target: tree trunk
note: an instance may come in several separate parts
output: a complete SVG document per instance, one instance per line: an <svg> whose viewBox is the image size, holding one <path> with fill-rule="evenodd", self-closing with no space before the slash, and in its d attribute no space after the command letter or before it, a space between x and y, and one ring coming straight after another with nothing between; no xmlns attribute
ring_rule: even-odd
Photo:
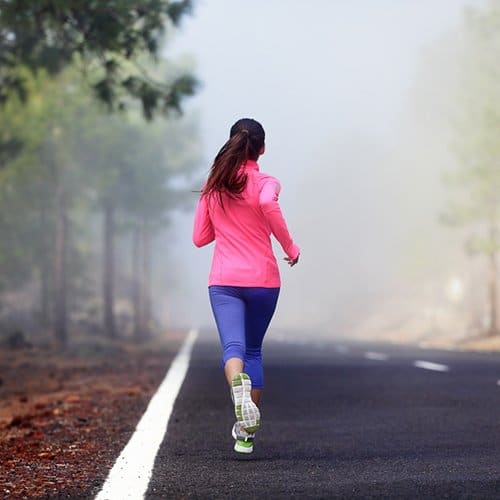
<svg viewBox="0 0 500 500"><path fill-rule="evenodd" d="M110 338L116 338L116 328L114 312L114 221L114 208L112 203L106 203L104 207L103 232L103 293L104 315L104 328L105 334Z"/></svg>
<svg viewBox="0 0 500 500"><path fill-rule="evenodd" d="M137 341L141 340L143 331L142 320L142 289L141 268L140 264L141 258L141 244L142 240L141 235L141 227L137 226L133 231L132 242L132 296L134 325L134 337Z"/></svg>
<svg viewBox="0 0 500 500"><path fill-rule="evenodd" d="M42 206L40 214L40 223L43 230L45 231L42 236L43 240L42 245L43 251L43 255L40 256L41 259L40 264L40 314L41 324L43 328L49 328L51 321L51 280L51 258L50 260L51 251L47 228L48 229L46 208Z"/></svg>
<svg viewBox="0 0 500 500"><path fill-rule="evenodd" d="M493 336L498 335L497 302L497 250L498 246L497 227L497 214L496 205L493 204L489 219L490 242L489 269L489 312L490 316L489 321L489 328L488 335Z"/></svg>
<svg viewBox="0 0 500 500"><path fill-rule="evenodd" d="M55 257L54 262L54 334L56 342L60 345L64 346L67 342L67 260L66 256L67 250L68 224L68 217L66 211L66 203L63 188L60 184L57 188L56 213Z"/></svg>
<svg viewBox="0 0 500 500"><path fill-rule="evenodd" d="M42 266L40 280L41 280L40 287L40 300L41 324L43 328L48 328L50 324L51 317L50 310L50 272L46 262L42 262ZM44 256L44 261L46 260Z"/></svg>
<svg viewBox="0 0 500 500"><path fill-rule="evenodd" d="M132 296L134 315L134 336L137 341L141 341L149 337L152 332L151 323L152 319L151 264L151 231L145 218L138 227L134 230L133 239L133 254L132 258L133 272L133 281Z"/></svg>
<svg viewBox="0 0 500 500"><path fill-rule="evenodd" d="M142 258L143 308L142 306L143 314L144 337L150 337L152 333L152 327L151 323L152 319L152 295L151 286L152 282L151 275L151 231L146 220L144 220L142 235L142 249L143 253Z"/></svg>
<svg viewBox="0 0 500 500"><path fill-rule="evenodd" d="M489 298L490 306L489 310L490 314L489 328L488 335L493 336L498 335L497 299L497 257L496 252L492 252L490 256L490 261L489 272L490 276L489 283Z"/></svg>

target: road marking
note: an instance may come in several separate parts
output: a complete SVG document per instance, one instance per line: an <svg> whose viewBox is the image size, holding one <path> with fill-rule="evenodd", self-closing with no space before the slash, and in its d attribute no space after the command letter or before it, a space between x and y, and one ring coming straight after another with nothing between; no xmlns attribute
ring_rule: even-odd
<svg viewBox="0 0 500 500"><path fill-rule="evenodd" d="M335 346L335 349L338 353L343 354L347 354L349 352L349 348L346 348L348 347L341 345L337 345L339 346Z"/></svg>
<svg viewBox="0 0 500 500"><path fill-rule="evenodd" d="M414 366L416 367L425 369L430 370L444 372L449 371L449 367L446 365L419 360L418 360L414 362Z"/></svg>
<svg viewBox="0 0 500 500"><path fill-rule="evenodd" d="M385 361L390 357L386 354L377 352L373 352L369 351L371 352L365 352L363 356L367 359L381 361Z"/></svg>
<svg viewBox="0 0 500 500"><path fill-rule="evenodd" d="M187 372L190 360L192 348L199 332L193 329L189 333L166 375L150 402L134 433L116 461L102 488L95 500L109 500L142 499L147 490L157 452L166 432L171 413L178 394Z"/></svg>
<svg viewBox="0 0 500 500"><path fill-rule="evenodd" d="M498 380L497 383L498 386L500 386L500 380Z"/></svg>

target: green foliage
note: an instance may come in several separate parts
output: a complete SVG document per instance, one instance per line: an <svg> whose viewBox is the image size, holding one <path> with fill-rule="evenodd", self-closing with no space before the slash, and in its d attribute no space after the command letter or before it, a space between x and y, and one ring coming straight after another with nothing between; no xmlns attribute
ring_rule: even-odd
<svg viewBox="0 0 500 500"><path fill-rule="evenodd" d="M195 126L190 116L161 118L150 124L145 123L139 112L112 114L104 113L85 91L74 68L68 68L53 78L40 69L37 78L26 76L26 84L31 97L26 105L15 97L0 109L0 142L12 144L11 152L5 154L0 174L0 292L14 290L37 281L41 275L53 275L58 199L63 200L70 226L67 261L69 268L68 292L72 311L78 307L77 299L97 296L95 273L91 272L101 251L101 232L94 228L99 225L102 209L108 202L114 206L119 230L126 233L141 223L158 230L168 225L168 214L183 202L172 185L172 179L187 177L198 161L198 145Z"/></svg>
<svg viewBox="0 0 500 500"><path fill-rule="evenodd" d="M449 206L442 219L447 224L458 226L469 225L478 228L485 227L484 236L475 236L470 238L467 244L468 253L494 254L500 250L500 241L497 236L500 210L500 120L500 67L498 63L500 59L500 6L497 2L491 2L485 9L468 11L464 21L462 33L464 43L460 58L460 71L456 89L454 143L454 147L459 164L456 171L448 176L446 182L459 194Z"/></svg>
<svg viewBox="0 0 500 500"><path fill-rule="evenodd" d="M192 95L196 87L196 81L192 75L181 75L169 82L153 80L137 63L146 54L154 60L158 59L162 38L169 27L179 24L183 16L191 10L192 4L190 0L171 1L167 0L92 0L88 1L76 0L0 0L0 102L5 102L15 95L24 102L29 94L25 68L35 74L41 69L54 76L75 62L81 68L96 96L112 110L126 107L131 97L141 102L145 118L151 119L156 112L165 112L172 108L179 110L182 97Z"/></svg>

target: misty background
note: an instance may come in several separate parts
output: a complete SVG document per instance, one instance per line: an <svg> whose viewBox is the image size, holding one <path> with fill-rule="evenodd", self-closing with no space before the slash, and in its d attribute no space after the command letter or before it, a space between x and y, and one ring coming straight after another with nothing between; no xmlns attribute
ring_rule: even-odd
<svg viewBox="0 0 500 500"><path fill-rule="evenodd" d="M343 337L416 342L435 346L456 345L477 338L500 339L498 260L500 249L500 87L499 83L500 5L495 0L344 0L315 2L163 0L152 10L147 0L112 4L67 2L58 11L39 3L6 3L0 12L0 235L0 337L22 344L24 339L63 345L78 341L145 341L161 334L214 324L208 301L207 284L213 245L198 250L191 241L194 212L201 188L215 156L228 137L230 126L241 117L257 118L266 130L266 151L259 161L262 170L281 179L280 203L292 235L302 251L299 266L289 268L277 243L274 248L281 267L282 291L271 334L277 338L302 336ZM87 38L89 26L96 34Z"/></svg>
<svg viewBox="0 0 500 500"><path fill-rule="evenodd" d="M281 261L282 291L273 326L303 333L333 336L367 336L395 339L421 339L436 332L436 327L461 336L472 314L463 315L462 300L476 300L474 312L481 319L485 291L473 281L481 272L481 265L465 257L461 233L440 223L440 215L447 198L442 176L457 164L449 136L450 117L446 109L448 78L453 79L453 58L449 57L448 38L455 42L467 8L486 5L482 0L395 0L317 1L307 4L297 1L239 1L200 1L168 48L169 52L191 57L203 86L188 106L198 111L203 160L200 177L205 177L216 153L227 137L230 125L241 116L259 119L266 129L266 153L259 161L262 170L278 177L282 184L281 205L294 239L302 249L301 262L291 270ZM191 244L192 212L177 216L163 249L171 272L161 277L166 297L160 314L170 323L204 325L212 323L206 288L212 248L197 249ZM275 248L280 261L284 252Z"/></svg>

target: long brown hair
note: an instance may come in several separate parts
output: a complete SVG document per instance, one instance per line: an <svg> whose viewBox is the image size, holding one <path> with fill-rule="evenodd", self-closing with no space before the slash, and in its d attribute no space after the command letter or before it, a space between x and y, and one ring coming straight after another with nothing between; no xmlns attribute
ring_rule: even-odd
<svg viewBox="0 0 500 500"><path fill-rule="evenodd" d="M222 203L222 193L225 193L231 197L238 198L246 187L247 177L245 173L240 172L240 166L244 165L248 160L256 161L260 154L265 143L265 132L261 124L255 120L247 118L239 119L231 128L229 140L224 144L216 156L212 165L209 176L203 191L205 195L216 193Z"/></svg>

